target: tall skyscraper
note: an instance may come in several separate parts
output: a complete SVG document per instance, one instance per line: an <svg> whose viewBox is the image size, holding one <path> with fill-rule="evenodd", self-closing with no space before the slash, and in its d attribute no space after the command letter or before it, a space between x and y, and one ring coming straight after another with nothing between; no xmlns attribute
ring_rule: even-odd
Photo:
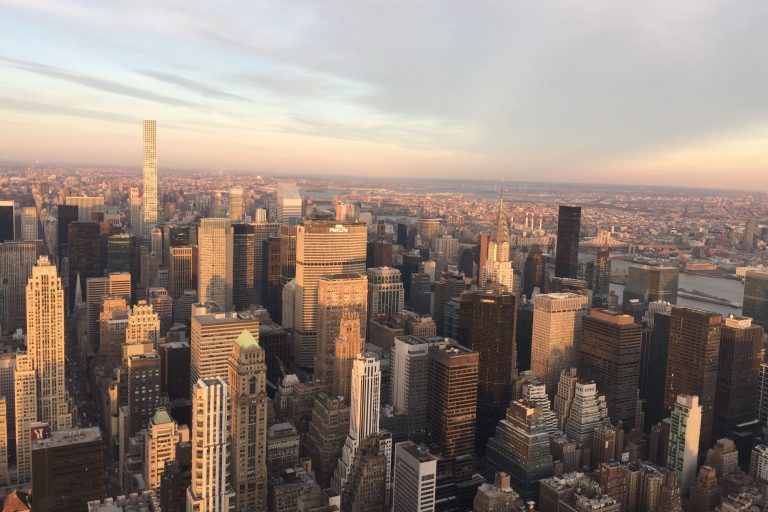
<svg viewBox="0 0 768 512"><path fill-rule="evenodd" d="M256 268L254 259L256 242L253 224L237 223L232 225L233 231L233 308L238 311L246 309L252 304L257 304L258 300L255 294Z"/></svg>
<svg viewBox="0 0 768 512"><path fill-rule="evenodd" d="M387 508L387 479L389 459L382 449L381 436L374 434L362 441L349 472L348 484L343 489L341 493L341 512L360 512L364 511L377 512L386 512Z"/></svg>
<svg viewBox="0 0 768 512"><path fill-rule="evenodd" d="M353 314L358 324L357 333L360 338L365 338L367 320L368 282L364 274L336 274L321 277L318 282L317 327L317 350L314 363L315 377L324 382L328 390L334 389L335 343L341 332L340 328L343 318L350 319ZM349 356L350 359L355 357L361 352L363 346L358 346L356 351ZM345 384L348 389L349 383L338 383L341 387Z"/></svg>
<svg viewBox="0 0 768 512"><path fill-rule="evenodd" d="M513 285L513 273L512 264L510 260L510 240L509 229L506 216L503 211L503 201L500 199L496 222L489 237L487 259L483 268L483 273L480 284L481 288L486 289L490 283L496 283L504 286L509 293L514 292Z"/></svg>
<svg viewBox="0 0 768 512"><path fill-rule="evenodd" d="M235 494L235 510L265 510L267 506L267 410L265 353L254 336L247 330L243 330L233 344L229 360L228 380L230 387L232 450L232 484Z"/></svg>
<svg viewBox="0 0 768 512"><path fill-rule="evenodd" d="M713 429L716 438L727 436L737 425L757 419L757 405L759 398L760 376L760 364L764 358L765 349L763 345L764 328L752 324L751 318L728 316L721 330L717 383L713 417Z"/></svg>
<svg viewBox="0 0 768 512"><path fill-rule="evenodd" d="M264 243L268 240L279 236L281 225L278 223L269 223L258 220L249 224L253 228L254 244L253 248L254 256L254 293L256 302L266 306L266 303L262 302L263 287L265 275L264 267L267 256L264 247ZM277 321L280 317L270 310L270 312ZM280 276L279 271L275 276ZM279 261L279 251L278 253L278 263Z"/></svg>
<svg viewBox="0 0 768 512"><path fill-rule="evenodd" d="M584 447L592 447L593 435L596 428L608 420L608 413L604 395L599 394L597 386L593 381L578 381L575 387L574 398L569 408L569 412L564 427L564 433L572 440ZM589 462L584 460L585 466Z"/></svg>
<svg viewBox="0 0 768 512"><path fill-rule="evenodd" d="M138 236L143 236L144 231L142 225L143 220L142 215L142 199L140 195L138 187L131 187L129 193L129 205L131 233Z"/></svg>
<svg viewBox="0 0 768 512"><path fill-rule="evenodd" d="M722 318L720 314L691 308L673 307L671 317L666 383L665 408L669 411L676 405L677 395L697 395L697 403L701 408L701 424L700 447L703 451L711 446L711 440L720 348L721 324Z"/></svg>
<svg viewBox="0 0 768 512"><path fill-rule="evenodd" d="M90 222L94 221L92 214L95 213L104 211L104 198L101 196L69 196L65 198L65 204L68 205L77 207L78 216L77 221L80 222Z"/></svg>
<svg viewBox="0 0 768 512"><path fill-rule="evenodd" d="M160 377L161 359L155 350L127 357L127 372L128 390L127 397L129 428L129 436L136 436L141 430L146 428L161 402L160 383Z"/></svg>
<svg viewBox="0 0 768 512"><path fill-rule="evenodd" d="M277 207L276 222L283 224L297 224L303 218L302 205L302 199L297 186L295 183L277 183L276 197Z"/></svg>
<svg viewBox="0 0 768 512"><path fill-rule="evenodd" d="M381 317L392 318L404 307L404 288L400 271L396 269L388 267L367 268L368 286L368 317L371 318Z"/></svg>
<svg viewBox="0 0 768 512"><path fill-rule="evenodd" d="M627 303L634 298L644 302L665 301L673 304L677 304L677 296L679 273L677 267L658 265L642 265L628 267L627 281L623 293L623 304Z"/></svg>
<svg viewBox="0 0 768 512"><path fill-rule="evenodd" d="M27 323L27 350L36 370L37 386L38 419L48 423L53 430L70 429L72 422L65 382L65 336L64 313L64 294L62 284L56 269L46 257L41 256L34 267L26 289Z"/></svg>
<svg viewBox="0 0 768 512"><path fill-rule="evenodd" d="M217 377L209 379L200 379L194 384L192 408L193 412L192 431L192 480L186 494L187 510L198 512L229 512L234 509L235 495L230 478L230 417L229 386L225 378Z"/></svg>
<svg viewBox="0 0 768 512"><path fill-rule="evenodd" d="M191 359L190 379L192 388L200 378L206 379L218 377L226 378L229 373L229 359L233 344L242 334L245 329L258 341L259 331L259 321L250 319L242 319L234 312L192 316L191 324L191 335L190 339Z"/></svg>
<svg viewBox="0 0 768 512"><path fill-rule="evenodd" d="M317 482L324 488L328 488L331 484L332 478L349 431L350 415L350 408L341 397L330 396L324 392L320 392L315 400L308 431L304 445L305 456L311 458Z"/></svg>
<svg viewBox="0 0 768 512"><path fill-rule="evenodd" d="M516 298L504 285L490 283L485 292L468 292L463 295L460 310L460 341L479 354L478 386L477 395L478 404L475 448L482 451L489 438L494 435L497 422L504 418L506 406L512 400L512 391L513 379L516 374L516 341L515 336L517 315Z"/></svg>
<svg viewBox="0 0 768 512"><path fill-rule="evenodd" d="M534 306L531 355L531 369L536 377L545 384L549 393L554 395L561 371L575 366L578 351L577 342L581 328L581 321L586 312L589 300L586 296L570 293L553 293L540 295L534 298Z"/></svg>
<svg viewBox="0 0 768 512"><path fill-rule="evenodd" d="M473 454L477 407L477 394L479 353L458 344L450 344L445 346L433 346L429 347L428 372L428 387L429 399L427 403L427 424L429 433L446 458L451 458Z"/></svg>
<svg viewBox="0 0 768 512"><path fill-rule="evenodd" d="M344 311L338 329L339 333L334 342L333 372L330 384L334 395L344 397L345 401L349 402L351 393L351 377L354 360L363 350L365 342L360 333L360 312Z"/></svg>
<svg viewBox="0 0 768 512"><path fill-rule="evenodd" d="M157 147L157 129L155 120L144 120L143 125L143 228L144 237L148 238L158 222Z"/></svg>
<svg viewBox="0 0 768 512"><path fill-rule="evenodd" d="M239 222L243 220L245 216L245 211L243 189L238 187L236 187L229 190L228 216L232 222Z"/></svg>
<svg viewBox="0 0 768 512"><path fill-rule="evenodd" d="M746 272L744 284L743 307L743 315L752 318L755 323L765 328L768 328L768 271L750 270Z"/></svg>
<svg viewBox="0 0 768 512"><path fill-rule="evenodd" d="M214 302L226 311L232 310L233 304L233 232L231 221L226 218L202 218L198 235L198 299L200 303Z"/></svg>
<svg viewBox="0 0 768 512"><path fill-rule="evenodd" d="M573 206L564 206L559 206L556 251L555 274L558 277L571 278L576 278L578 270L578 254L581 218L581 208Z"/></svg>
<svg viewBox="0 0 768 512"><path fill-rule="evenodd" d="M677 395L675 399L670 418L671 424L667 462L667 467L674 469L677 473L680 484L680 490L683 495L687 494L695 478L697 463L697 458L700 444L699 435L702 429L702 408L696 395Z"/></svg>
<svg viewBox="0 0 768 512"><path fill-rule="evenodd" d="M314 364L314 357L317 352L318 320L318 292L319 282L322 277L337 274L365 274L367 226L365 223L352 223L338 224L334 222L309 220L297 226L295 294L293 326L294 330L294 361L301 367L312 368ZM287 319L283 318L284 325Z"/></svg>
<svg viewBox="0 0 768 512"><path fill-rule="evenodd" d="M37 211L34 206L28 206L26 207L22 207L21 212L21 239L24 241L28 241L40 239L38 224L39 226Z"/></svg>
<svg viewBox="0 0 768 512"><path fill-rule="evenodd" d="M16 355L16 364L14 375L15 434L16 442L16 479L19 485L31 482L32 474L31 448L32 444L31 427L38 419L36 373L33 359L30 354L20 353Z"/></svg>
<svg viewBox="0 0 768 512"><path fill-rule="evenodd" d="M457 272L445 273L433 286L434 292L433 303L433 317L436 327L438 335L444 336L446 323L446 305L449 300L455 297L459 297L469 286L464 274Z"/></svg>
<svg viewBox="0 0 768 512"><path fill-rule="evenodd" d="M635 425L642 331L642 327L634 322L633 317L614 310L600 309L593 309L590 314L582 318L579 365L579 373L583 379L595 381L599 390L605 394L610 418L613 422L620 421L630 427Z"/></svg>
<svg viewBox="0 0 768 512"><path fill-rule="evenodd" d="M185 425L180 429L178 425L163 407L157 409L150 419L144 434L144 478L147 486L151 489L160 489L166 462L176 460L177 443L189 439L189 433Z"/></svg>
<svg viewBox="0 0 768 512"><path fill-rule="evenodd" d="M111 273L120 272L128 272L126 273L136 272L136 266L132 260L135 253L135 240L133 236L126 233L120 233L108 237L107 244L107 271Z"/></svg>
<svg viewBox="0 0 768 512"><path fill-rule="evenodd" d="M0 298L0 327L3 333L11 334L17 329L25 328L26 323L26 307L25 290L33 268L42 249L42 244L38 242L20 242L8 241L0 244Z"/></svg>
<svg viewBox="0 0 768 512"><path fill-rule="evenodd" d="M57 256L57 260L60 264L63 258L67 256L68 252L68 242L69 224L78 220L78 207L74 205L59 204L57 207L57 243L58 247Z"/></svg>
<svg viewBox="0 0 768 512"><path fill-rule="evenodd" d="M608 248L599 247L595 259L587 264L587 274L586 279L593 293L592 302L593 306L598 307L608 307L608 303L611 272L610 252Z"/></svg>
<svg viewBox="0 0 768 512"><path fill-rule="evenodd" d="M0 201L0 242L15 241L15 214L14 207L15 209L14 201L10 200Z"/></svg>
<svg viewBox="0 0 768 512"><path fill-rule="evenodd" d="M92 277L100 277L104 273L101 265L100 240L100 229L97 222L78 222L69 223L68 241L68 252L69 264L68 306L71 310L74 305L74 301L78 277L82 291L86 293L82 299L87 300L86 279Z"/></svg>
<svg viewBox="0 0 768 512"><path fill-rule="evenodd" d="M87 278L85 287L86 295L87 339L83 351L89 355L95 352L98 347L100 329L98 323L104 298L108 296L124 298L127 304L131 303L133 282L129 273L111 273L107 276Z"/></svg>
<svg viewBox="0 0 768 512"><path fill-rule="evenodd" d="M437 458L431 454L425 445L416 444L410 441L404 441L395 445L394 472L393 512L404 512L419 511L426 512L433 511L435 506L437 475Z"/></svg>
<svg viewBox="0 0 768 512"><path fill-rule="evenodd" d="M531 299L535 288L538 288L540 293L546 292L546 274L543 254L540 246L537 244L532 246L524 263L523 284L523 292L528 299Z"/></svg>
<svg viewBox="0 0 768 512"><path fill-rule="evenodd" d="M191 246L185 246L181 247L171 246L169 250L169 293L174 301L178 300L187 290L196 290L196 273L197 259L196 248Z"/></svg>

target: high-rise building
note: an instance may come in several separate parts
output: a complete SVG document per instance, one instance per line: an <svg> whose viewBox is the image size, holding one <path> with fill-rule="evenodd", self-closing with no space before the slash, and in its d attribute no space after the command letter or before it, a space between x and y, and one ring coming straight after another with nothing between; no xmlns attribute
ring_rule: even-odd
<svg viewBox="0 0 768 512"><path fill-rule="evenodd" d="M594 309L582 319L579 364L579 373L583 379L595 381L599 390L605 394L608 408L608 414L612 421L621 421L628 427L635 426L635 419L642 333L642 327L634 322L633 317L614 310Z"/></svg>
<svg viewBox="0 0 768 512"><path fill-rule="evenodd" d="M576 278L578 270L578 254L580 230L581 218L581 208L573 206L564 206L559 206L557 239L556 246L555 274L557 277L572 278Z"/></svg>
<svg viewBox="0 0 768 512"><path fill-rule="evenodd" d="M480 287L487 290L489 283L495 283L504 286L509 293L513 293L513 273L512 264L510 260L510 240L509 229L506 216L503 211L503 201L500 199L496 222L489 237L487 255L481 278Z"/></svg>
<svg viewBox="0 0 768 512"><path fill-rule="evenodd" d="M665 417L664 406L668 348L671 322L671 308L668 303L662 303L667 305L659 311L653 311L651 332L647 339L647 345L643 349L643 354L641 358L640 397L646 401L646 426L658 423ZM655 304L659 307L659 303L650 303L649 308Z"/></svg>
<svg viewBox="0 0 768 512"><path fill-rule="evenodd" d="M421 246L428 248L432 246L433 242L441 232L441 219L433 218L435 219L417 219L415 227L416 227L416 232L421 240Z"/></svg>
<svg viewBox="0 0 768 512"><path fill-rule="evenodd" d="M318 320L318 294L319 282L322 277L339 274L365 274L367 224L357 222L340 224L322 220L317 221L309 220L297 226L296 245L296 270L293 327L295 331L294 346L294 361L301 367L312 368L314 364L314 357L317 352ZM283 323L286 324L285 309ZM368 315L362 315L361 320L365 319Z"/></svg>
<svg viewBox="0 0 768 512"><path fill-rule="evenodd" d="M337 493L341 493L345 488L359 446L365 440L379 432L379 426L381 374L380 363L373 353L359 354L354 360L352 370L349 431L333 478L332 487Z"/></svg>
<svg viewBox="0 0 768 512"><path fill-rule="evenodd" d="M711 446L714 407L718 372L722 318L720 314L691 308L676 307L672 308L668 355L665 400L665 409L671 410L677 402L677 395L697 395L697 405L701 407L701 434L699 438L702 450ZM683 487L687 493L690 480Z"/></svg>
<svg viewBox="0 0 768 512"><path fill-rule="evenodd" d="M33 358L28 354L18 353L16 357L16 362L14 374L14 396L16 455L16 480L19 485L31 482L32 474L32 461L31 457L32 439L32 424L36 423L38 419L36 374Z"/></svg>
<svg viewBox="0 0 768 512"><path fill-rule="evenodd" d="M192 480L186 494L187 509L202 512L228 512L234 509L235 495L231 485L230 474L230 394L226 378L218 377L207 379L200 379L195 383L193 392L192 451Z"/></svg>
<svg viewBox="0 0 768 512"><path fill-rule="evenodd" d="M138 187L131 187L129 191L129 209L131 233L135 235L142 236L144 231L142 225L143 220L141 211L142 209L142 200Z"/></svg>
<svg viewBox="0 0 768 512"><path fill-rule="evenodd" d="M0 243L4 242L13 241L15 240L15 208L14 201L10 200L2 200L0 203Z"/></svg>
<svg viewBox="0 0 768 512"><path fill-rule="evenodd" d="M152 231L156 227L158 220L157 147L157 129L155 120L144 120L143 126L143 232L145 237L148 239Z"/></svg>
<svg viewBox="0 0 768 512"><path fill-rule="evenodd" d="M24 328L26 324L26 287L34 266L42 250L42 244L38 242L20 242L8 241L0 244L0 332L11 334L16 330Z"/></svg>
<svg viewBox="0 0 768 512"><path fill-rule="evenodd" d="M239 222L243 220L245 216L244 196L244 192L242 188L236 187L229 190L228 216L232 222Z"/></svg>
<svg viewBox="0 0 768 512"><path fill-rule="evenodd" d="M354 343L353 339L345 340L353 343L354 347L349 347L352 351L349 359L356 357L362 350L362 338L365 338L367 318L368 284L365 274L336 274L321 277L318 282L317 324L317 350L314 363L315 377L326 384L327 389L336 389L342 387L350 387L348 382L334 382L334 373L336 346L336 341L342 333L341 327L343 320L351 320L353 316L358 325L356 331L358 342ZM351 334L347 326L343 335Z"/></svg>
<svg viewBox="0 0 768 512"><path fill-rule="evenodd" d="M252 304L258 303L255 293L256 269L254 260L256 243L253 224L243 223L232 224L233 234L233 308L238 311L246 309Z"/></svg>
<svg viewBox="0 0 768 512"><path fill-rule="evenodd" d="M349 432L350 408L341 397L333 397L321 391L315 400L307 435L305 439L304 448L305 455L311 459L317 481L324 489L329 487L347 436Z"/></svg>
<svg viewBox="0 0 768 512"><path fill-rule="evenodd" d="M58 248L57 257L57 261L60 263L64 257L66 257L68 253L68 242L69 224L78 221L78 207L74 205L59 204L57 207L57 244Z"/></svg>
<svg viewBox="0 0 768 512"><path fill-rule="evenodd" d="M549 393L553 394L557 387L559 377L562 370L576 366L576 360L578 353L577 343L581 328L581 321L587 310L588 300L586 296L573 293L540 294L534 298L534 306L531 355L531 369L536 377L545 384Z"/></svg>
<svg viewBox="0 0 768 512"><path fill-rule="evenodd" d="M490 437L494 435L496 424L505 416L505 406L512 398L512 386L516 371L516 323L517 317L516 298L505 286L493 285L489 282L485 292L468 292L462 295L460 310L460 341L479 354L477 423L475 447L481 451Z"/></svg>
<svg viewBox="0 0 768 512"><path fill-rule="evenodd" d="M768 328L768 272L757 270L750 270L746 272L744 284L743 307L743 315L752 318L755 323L765 328Z"/></svg>
<svg viewBox="0 0 768 512"><path fill-rule="evenodd" d="M595 259L587 263L587 272L586 279L592 292L592 304L596 307L608 307L609 291L611 273L610 250L606 247L598 247Z"/></svg>
<svg viewBox="0 0 768 512"><path fill-rule="evenodd" d="M86 510L88 501L101 499L103 491L103 455L102 436L99 427L84 428L50 431L44 430L42 437L34 440L32 444L32 478L35 490L32 496L32 510L47 512L68 512L76 510Z"/></svg>
<svg viewBox="0 0 768 512"><path fill-rule="evenodd" d="M87 300L86 279L92 277L100 277L103 273L100 252L100 229L97 222L78 222L69 223L68 242L69 275L68 296L68 306L71 310L74 305L75 292L78 278L83 292L86 292L82 299Z"/></svg>
<svg viewBox="0 0 768 512"><path fill-rule="evenodd" d="M77 219L78 222L92 222L94 219L92 214L102 212L104 211L104 197L100 196L67 196L65 199L65 204L69 206L73 206L77 207L78 216Z"/></svg>
<svg viewBox="0 0 768 512"><path fill-rule="evenodd" d="M695 478L697 463L697 458L700 444L699 437L701 431L702 415L702 407L699 403L699 398L695 395L677 395L671 412L669 445L667 459L667 467L676 470L680 484L680 490L683 495L687 494Z"/></svg>
<svg viewBox="0 0 768 512"><path fill-rule="evenodd" d="M87 278L85 282L86 299L86 316L87 322L86 327L87 337L84 352L89 355L94 353L99 347L99 341L100 328L98 324L102 310L102 303L106 297L120 297L125 299L126 304L130 304L132 297L132 286L133 282L129 273L111 273L107 276Z"/></svg>
<svg viewBox="0 0 768 512"><path fill-rule="evenodd" d="M127 273L136 272L136 266L132 260L135 253L135 237L126 233L119 233L108 237L107 244L107 271L110 273L125 272Z"/></svg>
<svg viewBox="0 0 768 512"><path fill-rule="evenodd" d="M446 305L449 300L455 297L459 297L467 288L468 284L467 280L463 274L458 272L446 273L434 283L433 317L437 330L437 335L445 336L446 314Z"/></svg>
<svg viewBox="0 0 768 512"><path fill-rule="evenodd" d="M267 431L267 458L268 476L273 477L278 476L283 473L286 469L292 468L299 463L300 455L300 437L295 427L289 422L272 424Z"/></svg>
<svg viewBox="0 0 768 512"><path fill-rule="evenodd" d="M152 305L145 301L138 301L131 309L128 319L125 341L126 345L135 344L144 344L154 349L160 336L160 320Z"/></svg>
<svg viewBox="0 0 768 512"><path fill-rule="evenodd" d="M431 454L426 446L408 441L395 444L394 465L394 473L393 512L405 512L418 511L429 512L434 510L435 505L437 474L437 458Z"/></svg>
<svg viewBox="0 0 768 512"><path fill-rule="evenodd" d="M179 299L185 291L196 289L196 273L197 259L196 248L191 246L171 246L169 250L169 293L174 301Z"/></svg>
<svg viewBox="0 0 768 512"><path fill-rule="evenodd" d="M198 299L200 303L215 302L226 311L232 310L233 304L233 232L231 221L226 218L202 218L198 235Z"/></svg>
<svg viewBox="0 0 768 512"><path fill-rule="evenodd" d="M146 291L147 302L151 305L158 316L160 321L160 334L164 336L170 328L172 323L173 309L173 302L165 287L148 287Z"/></svg>
<svg viewBox="0 0 768 512"><path fill-rule="evenodd" d="M166 462L176 460L177 444L189 440L188 427L184 426L180 427L169 415L165 408L160 407L153 414L144 432L144 480L149 489L160 489L161 487L163 473L166 467Z"/></svg>
<svg viewBox="0 0 768 512"><path fill-rule="evenodd" d="M768 483L768 445L760 444L754 447L751 452L749 473L754 479L757 484L764 486Z"/></svg>
<svg viewBox="0 0 768 512"><path fill-rule="evenodd" d="M24 241L28 241L40 239L39 232L39 225L37 211L34 206L21 207L21 239Z"/></svg>
<svg viewBox="0 0 768 512"><path fill-rule="evenodd" d="M752 324L752 319L744 317L739 318L731 315L725 319L721 332L716 392L713 414L713 430L717 438L729 434L737 425L757 419L757 405L759 398L760 376L760 364L763 360L765 349L763 345L764 328Z"/></svg>
<svg viewBox="0 0 768 512"><path fill-rule="evenodd" d="M754 239L755 231L756 227L754 218L751 218L746 221L742 247L743 251L751 252L754 248Z"/></svg>
<svg viewBox="0 0 768 512"><path fill-rule="evenodd" d="M735 444L731 439L724 438L718 440L714 446L707 451L706 460L705 464L712 467L716 470L718 477L725 477L733 474L737 471L740 471L738 458L739 458L738 450Z"/></svg>
<svg viewBox="0 0 768 512"><path fill-rule="evenodd" d="M127 396L129 427L129 435L134 436L141 430L146 428L161 402L160 383L160 375L161 359L155 350L146 353L129 356L127 360L127 371L128 391Z"/></svg>
<svg viewBox="0 0 768 512"><path fill-rule="evenodd" d="M32 361L36 371L37 385L38 420L46 422L55 430L71 428L72 421L65 382L65 336L64 313L64 294L62 284L55 266L46 257L41 256L34 267L26 289L27 331L27 352Z"/></svg>
<svg viewBox="0 0 768 512"><path fill-rule="evenodd" d="M333 371L330 386L335 396L344 397L345 401L349 402L351 393L351 378L354 359L363 351L365 342L360 333L360 312L344 311L338 328L339 334L333 342L334 349L333 364Z"/></svg>
<svg viewBox="0 0 768 512"><path fill-rule="evenodd" d="M583 447L590 447L592 443L594 430L608 419L607 407L604 395L599 394L596 384L590 381L577 381L574 396L564 428L564 433Z"/></svg>
<svg viewBox="0 0 768 512"><path fill-rule="evenodd" d="M288 183L282 182L277 184L276 197L277 206L276 221L281 224L297 224L303 218L302 205L302 199L297 186L295 183Z"/></svg>
<svg viewBox="0 0 768 512"><path fill-rule="evenodd" d="M474 450L474 435L476 420L479 353L458 344L449 344L444 346L430 345L428 357L428 376L427 427L432 439L440 449L444 457L451 458L472 454Z"/></svg>
<svg viewBox="0 0 768 512"><path fill-rule="evenodd" d="M444 234L434 239L433 244L434 249L431 253L431 257L436 263L436 267L439 271L443 271L447 269L449 265L455 265L458 259L459 245L459 240L448 234Z"/></svg>
<svg viewBox="0 0 768 512"><path fill-rule="evenodd" d="M267 223L265 220L261 221L257 219L256 222L250 223L251 228L253 231L254 243L253 247L254 257L254 302L266 306L262 299L265 275L264 270L265 261L267 258L267 252L265 252L264 243L268 240L279 236L281 225L278 223ZM270 312L275 319L280 318L271 311ZM277 260L274 264L279 264L279 252ZM276 277L280 275L278 270Z"/></svg>
<svg viewBox="0 0 768 512"><path fill-rule="evenodd" d="M677 471L668 467L664 472L662 483L659 491L657 512L679 512L683 510L682 505L680 481Z"/></svg>
<svg viewBox="0 0 768 512"><path fill-rule="evenodd" d="M11 476L9 472L9 427L13 419L13 414L9 415L10 395L4 395L0 397L0 485L7 486L11 484Z"/></svg>
<svg viewBox="0 0 768 512"><path fill-rule="evenodd" d="M232 450L232 484L235 494L235 510L265 510L267 505L267 410L265 353L254 336L247 330L243 330L233 344L229 358L229 367L228 380L230 387Z"/></svg>
<svg viewBox="0 0 768 512"><path fill-rule="evenodd" d="M386 494L387 490L388 456L381 450L381 439L379 435L374 434L362 440L350 469L348 483L341 493L341 512L385 512L388 498Z"/></svg>
<svg viewBox="0 0 768 512"><path fill-rule="evenodd" d="M506 418L498 423L494 436L489 440L486 448L483 467L485 476L489 479L499 472L504 472L512 476L513 486L523 499L534 499L538 494L538 481L553 475L553 461L551 453L547 419L541 407L535 402L526 399L512 401L506 411Z"/></svg>
<svg viewBox="0 0 768 512"><path fill-rule="evenodd" d="M576 389L576 385L579 379L577 368L569 368L561 371L558 383L557 391L554 400L554 410L558 423L558 427L561 431L565 431L565 425L568 419L575 395Z"/></svg>
<svg viewBox="0 0 768 512"><path fill-rule="evenodd" d="M523 281L523 293L529 300L533 297L534 288L538 288L540 293L546 292L546 274L543 254L540 245L536 244L531 247L524 264Z"/></svg>
<svg viewBox="0 0 768 512"><path fill-rule="evenodd" d="M218 377L226 378L229 373L229 359L233 344L246 329L257 341L259 332L259 321L250 319L242 319L234 312L192 316L191 324L191 335L190 339L191 359L190 377L192 389L199 379L206 379Z"/></svg>
<svg viewBox="0 0 768 512"><path fill-rule="evenodd" d="M262 254L263 261L262 265L260 291L261 303L269 312L272 318L278 323L282 323L282 291L281 278L282 272L280 250L281 246L279 237L271 237L263 242Z"/></svg>
<svg viewBox="0 0 768 512"><path fill-rule="evenodd" d="M623 294L623 303L627 304L631 299L637 299L642 302L666 301L672 304L677 304L677 296L679 273L677 267L658 265L642 265L640 266L630 266L628 270L627 279Z"/></svg>
<svg viewBox="0 0 768 512"><path fill-rule="evenodd" d="M367 268L368 284L368 318L384 317L390 318L395 316L404 306L404 288L399 270L388 267Z"/></svg>

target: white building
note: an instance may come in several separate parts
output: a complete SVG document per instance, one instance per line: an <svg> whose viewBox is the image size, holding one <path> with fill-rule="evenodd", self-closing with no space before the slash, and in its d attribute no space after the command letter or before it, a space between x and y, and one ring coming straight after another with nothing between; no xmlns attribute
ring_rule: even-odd
<svg viewBox="0 0 768 512"><path fill-rule="evenodd" d="M404 308L404 286L402 280L400 270L388 267L367 268L368 286L368 314L369 318L374 318L380 316L391 318Z"/></svg>
<svg viewBox="0 0 768 512"><path fill-rule="evenodd" d="M198 235L198 299L199 303L215 302L226 311L232 310L233 302L233 231L230 219L226 218L202 218Z"/></svg>
<svg viewBox="0 0 768 512"><path fill-rule="evenodd" d="M303 218L302 205L302 200L296 183L278 183L276 193L277 211L276 222L283 224L289 224L292 217L297 222Z"/></svg>
<svg viewBox="0 0 768 512"><path fill-rule="evenodd" d="M696 473L702 415L702 408L699 402L699 397L695 395L678 395L671 413L669 441L667 460L667 466L677 472L680 485L680 494L686 496L695 479Z"/></svg>
<svg viewBox="0 0 768 512"><path fill-rule="evenodd" d="M143 123L143 186L143 230L144 236L148 238L158 222L158 196L157 173L157 161L156 140L157 132L155 120L145 120Z"/></svg>
<svg viewBox="0 0 768 512"><path fill-rule="evenodd" d="M393 512L429 512L434 510L435 505L437 469L437 460L429 451L425 445L419 445L409 441L395 444Z"/></svg>

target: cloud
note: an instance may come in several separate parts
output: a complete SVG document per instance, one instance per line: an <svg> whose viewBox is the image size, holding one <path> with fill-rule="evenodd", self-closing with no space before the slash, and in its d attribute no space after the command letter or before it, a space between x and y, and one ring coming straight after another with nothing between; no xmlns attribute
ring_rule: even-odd
<svg viewBox="0 0 768 512"><path fill-rule="evenodd" d="M217 88L204 84L200 82L177 75L163 72L148 70L138 70L137 72L143 75L157 80L184 88L206 97L218 99L233 100L247 102L251 100L239 95L233 94Z"/></svg>
<svg viewBox="0 0 768 512"><path fill-rule="evenodd" d="M136 125L141 118L111 112L107 112L55 104L36 102L13 98L8 98L0 97L0 109L12 110L27 114L44 115L54 114L118 123Z"/></svg>

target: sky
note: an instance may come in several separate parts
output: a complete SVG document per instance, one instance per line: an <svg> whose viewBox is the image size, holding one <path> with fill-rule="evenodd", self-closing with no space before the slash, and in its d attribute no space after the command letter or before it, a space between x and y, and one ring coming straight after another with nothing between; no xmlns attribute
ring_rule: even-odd
<svg viewBox="0 0 768 512"><path fill-rule="evenodd" d="M0 0L0 160L141 167L141 119L158 120L158 168L218 169L269 174L435 177L507 180L682 185L768 190L768 3L764 0L528 0L393 0L187 1Z"/></svg>

